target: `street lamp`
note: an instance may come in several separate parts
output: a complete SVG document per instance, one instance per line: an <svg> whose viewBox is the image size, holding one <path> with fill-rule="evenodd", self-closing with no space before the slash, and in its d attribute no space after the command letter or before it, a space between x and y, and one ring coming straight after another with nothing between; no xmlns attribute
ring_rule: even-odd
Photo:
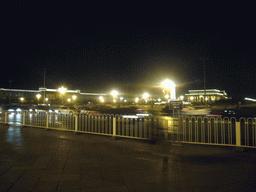
<svg viewBox="0 0 256 192"><path fill-rule="evenodd" d="M74 95L72 96L72 100L74 100L75 101L77 97L78 96ZM71 103L72 103L72 102L71 101Z"/></svg>
<svg viewBox="0 0 256 192"><path fill-rule="evenodd" d="M117 97L118 93L116 90L112 90L114 91L111 91L111 95L113 96L113 100L114 99Z"/></svg>
<svg viewBox="0 0 256 192"><path fill-rule="evenodd" d="M22 103L24 101L24 97L22 97L20 99Z"/></svg>
<svg viewBox="0 0 256 192"><path fill-rule="evenodd" d="M149 95L148 93L144 93L142 96L143 99L146 100L148 99Z"/></svg>
<svg viewBox="0 0 256 192"><path fill-rule="evenodd" d="M104 102L104 100L103 96L100 96L99 98L102 103Z"/></svg>
<svg viewBox="0 0 256 192"><path fill-rule="evenodd" d="M67 89L66 87L65 89L62 85L62 87L58 89L58 90L62 96L62 105L63 103L63 95L66 93Z"/></svg>
<svg viewBox="0 0 256 192"><path fill-rule="evenodd" d="M113 102L116 103L116 97L118 96L118 92L116 90L112 90L114 91L111 91L111 95L113 96Z"/></svg>
<svg viewBox="0 0 256 192"><path fill-rule="evenodd" d="M38 94L36 96L38 100L38 106L39 104L39 100L41 96L42 95Z"/></svg>
<svg viewBox="0 0 256 192"><path fill-rule="evenodd" d="M166 89L170 89L170 99L172 100L176 100L176 96L175 83L174 82L167 79L166 80L162 82L162 86Z"/></svg>

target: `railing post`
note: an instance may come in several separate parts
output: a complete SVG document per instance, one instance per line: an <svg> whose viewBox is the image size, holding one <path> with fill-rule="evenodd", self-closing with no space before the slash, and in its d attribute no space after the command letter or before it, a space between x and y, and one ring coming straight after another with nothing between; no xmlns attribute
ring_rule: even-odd
<svg viewBox="0 0 256 192"><path fill-rule="evenodd" d="M5 112L5 124L8 124L8 112Z"/></svg>
<svg viewBox="0 0 256 192"><path fill-rule="evenodd" d="M23 119L22 126L25 126L25 112L23 112Z"/></svg>
<svg viewBox="0 0 256 192"><path fill-rule="evenodd" d="M49 114L47 112L46 117L46 128L48 128L49 124Z"/></svg>
<svg viewBox="0 0 256 192"><path fill-rule="evenodd" d="M240 122L236 122L236 146L241 146L241 135Z"/></svg>
<svg viewBox="0 0 256 192"><path fill-rule="evenodd" d="M78 128L78 117L79 116L75 115L75 136L77 134Z"/></svg>
<svg viewBox="0 0 256 192"><path fill-rule="evenodd" d="M116 117L113 117L113 140L117 139L116 138Z"/></svg>

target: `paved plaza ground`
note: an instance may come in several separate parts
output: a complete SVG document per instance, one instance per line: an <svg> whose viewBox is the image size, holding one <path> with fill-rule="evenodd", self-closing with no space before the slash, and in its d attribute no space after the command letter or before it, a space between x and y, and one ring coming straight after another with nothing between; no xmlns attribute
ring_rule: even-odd
<svg viewBox="0 0 256 192"><path fill-rule="evenodd" d="M234 148L199 145L164 145L161 143L153 144L143 141L128 139L114 139L105 136L85 134L81 134L75 135L74 133L54 130L48 130L37 128L22 127L0 124L0 191L71 191L84 191L89 192L93 191L128 192L173 191L177 192L198 191L256 191L256 181L255 177L256 169L256 156L255 150L250 150L242 152Z"/></svg>

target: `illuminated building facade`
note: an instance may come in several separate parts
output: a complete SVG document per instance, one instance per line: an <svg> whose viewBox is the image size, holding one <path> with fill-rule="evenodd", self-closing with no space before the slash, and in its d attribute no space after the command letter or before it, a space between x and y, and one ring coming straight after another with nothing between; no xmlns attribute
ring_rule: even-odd
<svg viewBox="0 0 256 192"><path fill-rule="evenodd" d="M227 99L227 93L223 90L211 89L208 89L204 90L188 90L189 93L185 94L188 102L204 102L202 103L208 102L212 102L223 99Z"/></svg>
<svg viewBox="0 0 256 192"><path fill-rule="evenodd" d="M59 89L54 89L40 88L37 90L12 89L8 89L0 88L0 99L1 103L24 103L28 104L37 103L38 101L37 95L39 94L41 95L40 99L40 103L59 103L64 100L64 103L68 103L68 100L70 103L74 103L77 101L81 101L87 99L97 98L97 97L106 95L107 94L99 93L83 93L79 90L66 90L65 94L60 94ZM20 99L23 98L22 100Z"/></svg>

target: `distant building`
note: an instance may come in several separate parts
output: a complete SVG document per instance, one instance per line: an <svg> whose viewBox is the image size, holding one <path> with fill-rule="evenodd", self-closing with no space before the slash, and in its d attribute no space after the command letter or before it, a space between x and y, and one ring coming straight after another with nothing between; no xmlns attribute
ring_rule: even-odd
<svg viewBox="0 0 256 192"><path fill-rule="evenodd" d="M227 99L227 93L223 90L211 89L208 89L204 90L188 90L189 93L185 94L188 102L200 102L204 103L207 102L212 102L223 99Z"/></svg>
<svg viewBox="0 0 256 192"><path fill-rule="evenodd" d="M40 94L39 102L42 103L57 103L55 102L69 103L67 102L73 103L86 99L94 99L107 94L99 93L83 93L79 90L68 90L63 94L60 93L58 89L54 89L40 88L37 90L12 89L8 89L0 88L0 99L1 103L38 103L38 99L37 95ZM23 100L20 99L23 98Z"/></svg>

